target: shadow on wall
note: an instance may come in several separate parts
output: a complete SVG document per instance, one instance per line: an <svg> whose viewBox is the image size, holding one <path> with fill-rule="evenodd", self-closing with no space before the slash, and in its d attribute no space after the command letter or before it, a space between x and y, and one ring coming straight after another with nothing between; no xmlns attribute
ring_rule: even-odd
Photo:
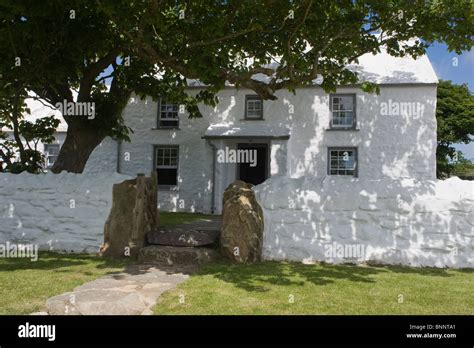
<svg viewBox="0 0 474 348"><path fill-rule="evenodd" d="M316 90L316 95L302 91L296 91L297 111L292 123L291 137L289 143L289 165L291 177L316 176L322 178L327 175L327 147L356 147L358 151L358 168L359 176L374 179L387 178L435 179L436 123L434 113L436 92L434 87L381 87L380 95L364 93L354 88L339 89L338 93L356 94L356 129L342 130L328 130L330 123L329 96L321 90Z"/></svg>
<svg viewBox="0 0 474 348"><path fill-rule="evenodd" d="M303 178L291 179L282 177L271 179L256 187L257 198L264 211L265 222L264 257L268 259L285 259L301 261L324 261L333 263L374 261L384 263L444 267L474 267L474 221L473 217L474 195L474 184L454 178L444 181L417 181L410 179L394 179L372 180L337 178L328 177L324 180Z"/></svg>
<svg viewBox="0 0 474 348"><path fill-rule="evenodd" d="M288 149L289 175L273 177L255 188L257 198L264 209L265 223L264 256L268 259L282 259L306 261L350 262L377 261L388 263L443 267L474 267L473 239L474 235L473 219L474 191L473 184L456 179L440 182L435 180L436 122L434 114L436 99L435 86L383 86L379 96L349 88L341 89L337 93L356 93L357 128L347 131L328 130L330 119L329 96L321 92L316 96L303 92L298 104L298 117L294 117ZM347 176L328 176L328 147L356 147L358 156L358 178ZM410 80L410 74L401 72L397 79Z"/></svg>

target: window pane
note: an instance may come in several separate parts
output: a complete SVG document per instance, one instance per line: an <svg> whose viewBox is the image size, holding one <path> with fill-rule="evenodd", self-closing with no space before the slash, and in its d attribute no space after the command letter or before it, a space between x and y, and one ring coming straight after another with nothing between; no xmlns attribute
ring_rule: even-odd
<svg viewBox="0 0 474 348"><path fill-rule="evenodd" d="M338 97L340 98L339 105L339 110L353 111L353 97L351 96L344 96L342 97Z"/></svg>
<svg viewBox="0 0 474 348"><path fill-rule="evenodd" d="M45 144L44 149L45 161L48 168L51 168L56 160L58 156L60 148L60 144Z"/></svg>
<svg viewBox="0 0 474 348"><path fill-rule="evenodd" d="M157 171L157 175L158 185L176 185L177 183L177 169L164 169L158 168Z"/></svg>
<svg viewBox="0 0 474 348"><path fill-rule="evenodd" d="M331 125L335 127L354 127L354 95L335 95L330 98L332 98L332 102L331 106L332 116Z"/></svg>
<svg viewBox="0 0 474 348"><path fill-rule="evenodd" d="M178 113L179 105L168 102L167 101L163 99L160 104L160 109L159 126L162 127L176 127L178 123L179 118Z"/></svg>
<svg viewBox="0 0 474 348"><path fill-rule="evenodd" d="M49 154L50 155L57 155L59 152L59 144L46 144L45 147L45 152Z"/></svg>
<svg viewBox="0 0 474 348"><path fill-rule="evenodd" d="M157 148L156 149L157 158L156 163L156 168L158 176L158 185L176 185L176 179L178 166L178 162L179 152L177 147L172 147L165 146Z"/></svg>
<svg viewBox="0 0 474 348"><path fill-rule="evenodd" d="M262 100L258 97L257 97L251 96L253 97L247 97L246 102L246 117L251 118L261 118L262 116Z"/></svg>
<svg viewBox="0 0 474 348"><path fill-rule="evenodd" d="M341 111L334 111L333 114L332 125L337 126L351 127L353 124L353 112Z"/></svg>
<svg viewBox="0 0 474 348"><path fill-rule="evenodd" d="M329 171L330 175L355 175L356 161L355 149L339 149L337 150L330 150L330 166Z"/></svg>

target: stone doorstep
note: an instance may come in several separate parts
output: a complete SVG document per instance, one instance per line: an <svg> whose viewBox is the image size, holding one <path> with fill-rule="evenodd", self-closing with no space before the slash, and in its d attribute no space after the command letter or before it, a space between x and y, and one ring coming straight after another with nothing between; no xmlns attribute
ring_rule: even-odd
<svg viewBox="0 0 474 348"><path fill-rule="evenodd" d="M190 228L185 228L179 227L172 229L163 229L150 231L146 235L146 239L149 244L154 245L175 246L190 247L194 247L210 245L217 243L220 232L219 230L202 230Z"/></svg>
<svg viewBox="0 0 474 348"><path fill-rule="evenodd" d="M220 258L219 252L215 249L207 247L192 247L172 246L150 245L140 249L138 259L139 263L148 264L154 264L172 266L176 265L180 266L193 265L198 265L213 261Z"/></svg>

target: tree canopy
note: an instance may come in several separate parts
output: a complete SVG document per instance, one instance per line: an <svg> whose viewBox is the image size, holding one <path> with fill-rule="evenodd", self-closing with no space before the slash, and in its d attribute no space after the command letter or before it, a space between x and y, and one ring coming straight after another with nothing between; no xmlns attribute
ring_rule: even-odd
<svg viewBox="0 0 474 348"><path fill-rule="evenodd" d="M467 143L471 142L474 135L474 96L470 91L467 85L458 85L454 84L450 81L441 81L439 83L437 93L437 107L436 111L437 125L437 138L438 143L437 152L437 173L438 177L443 177L448 175L454 170L455 162L463 160L466 161L456 150L453 145L457 143Z"/></svg>
<svg viewBox="0 0 474 348"><path fill-rule="evenodd" d="M173 101L184 104L190 117L200 117L198 103L215 104L217 92L224 88L226 82L253 90L265 99L275 99L275 92L281 89L294 90L314 83L315 78L322 80L321 86L327 91L335 90L336 86L361 82L361 87L367 91L377 91L377 86L366 81L358 81L357 73L347 69L347 63L357 63L357 58L366 53L378 53L383 46L393 56L420 56L433 41L445 42L452 51L470 50L473 44L473 6L470 0L396 0L389 1L369 0L352 1L314 0L289 1L265 0L214 1L102 0L52 0L45 2L30 0L4 0L0 5L0 61L2 77L0 88L13 81L25 91L32 91L53 105L62 101L95 103L96 118L92 119L75 115L65 115L69 131L52 171L82 172L91 152L107 136L127 141L129 129L125 126L121 114L131 94L156 97L163 95ZM186 94L189 79L198 80L207 86L196 95Z"/></svg>

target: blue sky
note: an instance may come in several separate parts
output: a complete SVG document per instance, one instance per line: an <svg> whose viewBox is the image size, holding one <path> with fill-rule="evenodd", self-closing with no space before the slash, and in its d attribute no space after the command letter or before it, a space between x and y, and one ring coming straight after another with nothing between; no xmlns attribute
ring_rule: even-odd
<svg viewBox="0 0 474 348"><path fill-rule="evenodd" d="M474 93L474 49L468 52L458 55L454 52L449 52L446 45L442 44L435 44L427 50L428 56L439 79L450 80L457 84L466 83L469 87L470 91ZM467 145L461 143L455 147L464 154L467 159L474 159L474 141Z"/></svg>

